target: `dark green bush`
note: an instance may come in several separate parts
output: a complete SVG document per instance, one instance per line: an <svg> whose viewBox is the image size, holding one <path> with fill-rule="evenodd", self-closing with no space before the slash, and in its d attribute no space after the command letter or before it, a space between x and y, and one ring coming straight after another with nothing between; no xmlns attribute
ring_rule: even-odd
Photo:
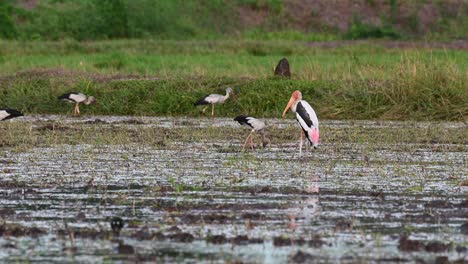
<svg viewBox="0 0 468 264"><path fill-rule="evenodd" d="M11 12L12 8L11 5L6 2L1 1L0 4L0 38L12 39L17 37L18 33L11 17Z"/></svg>
<svg viewBox="0 0 468 264"><path fill-rule="evenodd" d="M390 25L386 25L381 27L374 26L362 23L360 20L355 20L345 35L345 39L357 39L378 38L382 38L399 39L400 35L394 31Z"/></svg>

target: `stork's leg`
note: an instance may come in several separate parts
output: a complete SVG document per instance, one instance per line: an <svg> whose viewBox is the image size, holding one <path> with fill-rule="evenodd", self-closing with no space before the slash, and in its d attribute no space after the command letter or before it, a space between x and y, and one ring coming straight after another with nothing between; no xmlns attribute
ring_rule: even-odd
<svg viewBox="0 0 468 264"><path fill-rule="evenodd" d="M76 106L77 110L77 115L80 116L79 105L79 104L78 102Z"/></svg>
<svg viewBox="0 0 468 264"><path fill-rule="evenodd" d="M76 116L78 114L77 111L78 103L75 103L74 111L73 112L73 116Z"/></svg>
<svg viewBox="0 0 468 264"><path fill-rule="evenodd" d="M299 151L299 155L302 156L302 152L303 140L303 131L301 130L300 138Z"/></svg>
<svg viewBox="0 0 468 264"><path fill-rule="evenodd" d="M205 114L206 110L209 106L207 106L202 109L202 114Z"/></svg>
<svg viewBox="0 0 468 264"><path fill-rule="evenodd" d="M244 145L243 144L243 149L242 150L244 151L250 137L252 136L253 132L251 132L246 139Z"/></svg>
<svg viewBox="0 0 468 264"><path fill-rule="evenodd" d="M254 150L253 135L253 133L251 137L250 140L250 144L252 151ZM254 132L250 132L252 133Z"/></svg>
<svg viewBox="0 0 468 264"><path fill-rule="evenodd" d="M213 118L214 114L214 104L212 104L212 111L211 115Z"/></svg>
<svg viewBox="0 0 468 264"><path fill-rule="evenodd" d="M307 138L305 141L306 149L306 153L305 155L307 160L309 159L310 155L310 142Z"/></svg>

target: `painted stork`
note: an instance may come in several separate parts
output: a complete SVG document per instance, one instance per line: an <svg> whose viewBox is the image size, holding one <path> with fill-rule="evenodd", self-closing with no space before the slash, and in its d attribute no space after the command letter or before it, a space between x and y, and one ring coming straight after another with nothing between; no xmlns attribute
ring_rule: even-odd
<svg viewBox="0 0 468 264"><path fill-rule="evenodd" d="M317 148L319 141L319 122L316 113L307 101L302 100L302 96L301 92L296 90L292 94L290 99L287 105L282 114L283 119L290 108L296 114L296 118L302 128L300 138L299 152L302 156L303 135L305 132L306 137L311 145L315 148Z"/></svg>
<svg viewBox="0 0 468 264"><path fill-rule="evenodd" d="M79 106L80 103L85 103L83 104L88 105L96 102L96 99L92 96L87 97L86 95L82 93L71 92L69 93L65 93L58 97L58 99L63 100L69 101L70 102L75 103L75 105L73 115L78 116L80 115Z"/></svg>
<svg viewBox="0 0 468 264"><path fill-rule="evenodd" d="M6 120L17 117L22 116L24 115L20 112L14 109L5 108L1 108L3 109L0 109L0 121L5 120Z"/></svg>
<svg viewBox="0 0 468 264"><path fill-rule="evenodd" d="M202 98L201 98L194 103L194 106L203 105L207 105L211 104L212 108L212 111L211 116L214 116L214 104L220 104L225 102L229 97L232 92L232 88L231 87L227 87L226 91L226 95L215 94L211 94L207 95ZM203 108L202 113L204 114L208 106L207 106Z"/></svg>
<svg viewBox="0 0 468 264"><path fill-rule="evenodd" d="M265 128L266 126L264 122L260 120L253 117L243 116L245 115L240 115L236 117L235 116L234 121L236 121L243 126L244 126L248 128L252 130L246 139L245 142L243 146L243 152L250 138L250 145L252 150L254 149L253 138L253 133L256 132L261 134L262 135L262 139L263 147L266 147L270 142L270 140L266 137L265 132Z"/></svg>

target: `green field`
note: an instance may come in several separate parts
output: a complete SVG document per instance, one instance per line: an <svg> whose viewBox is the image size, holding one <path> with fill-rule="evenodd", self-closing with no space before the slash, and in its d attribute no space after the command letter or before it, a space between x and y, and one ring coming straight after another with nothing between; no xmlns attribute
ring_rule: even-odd
<svg viewBox="0 0 468 264"><path fill-rule="evenodd" d="M80 91L95 95L99 101L99 105L83 108L83 113L111 115L151 115L198 116L200 110L193 107L193 101L207 93L223 93L226 86L233 86L235 94L232 100L217 108L217 113L222 116L233 116L239 114L249 114L261 117L278 117L293 89L299 89L316 110L320 118L331 119L361 119L466 120L468 113L468 99L466 95L468 62L468 52L461 50L435 49L393 49L369 42L357 45L329 48L310 47L306 42L280 41L180 41L124 40L92 42L67 41L57 42L26 42L0 41L0 54L1 90L0 105L17 108L27 113L66 113L71 107L55 98L65 91ZM289 58L293 75L291 80L272 78L273 68L281 57Z"/></svg>

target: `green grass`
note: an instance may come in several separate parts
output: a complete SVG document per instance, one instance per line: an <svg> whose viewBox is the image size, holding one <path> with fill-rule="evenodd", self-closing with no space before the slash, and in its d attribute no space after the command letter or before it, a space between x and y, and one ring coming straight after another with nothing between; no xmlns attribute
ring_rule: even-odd
<svg viewBox="0 0 468 264"><path fill-rule="evenodd" d="M34 43L0 42L0 70L3 76L0 80L0 106L17 108L27 113L64 113L71 107L55 98L62 93L69 91L80 91L95 95L100 102L97 106L83 107L83 112L89 114L122 115L151 115L198 116L200 111L192 105L195 100L207 93L223 93L226 86L233 86L236 95L225 104L216 108L218 116L234 116L238 114L247 114L263 117L278 117L293 90L299 89L316 110L320 118L347 119L361 119L466 120L468 113L468 99L466 95L468 63L467 51L417 49L389 49L369 44L328 49L311 48L301 42L203 41L122 41L96 42L40 42ZM273 69L279 59L285 55L291 63L293 78L289 80L271 78Z"/></svg>
<svg viewBox="0 0 468 264"><path fill-rule="evenodd" d="M468 53L464 51L450 50L409 50L387 49L377 45L366 44L328 49L308 47L305 42L285 41L165 41L128 40L93 42L78 42L69 40L60 42L18 42L0 41L0 73L6 74L24 70L39 68L63 68L90 72L107 73L118 73L146 75L155 75L164 77L183 76L247 77L257 78L270 76L278 60L284 56L290 60L293 73L297 78L306 80L323 79L337 79L362 77L384 77L401 67L403 63L426 65L435 64L444 67L452 67L460 71L468 71Z"/></svg>

